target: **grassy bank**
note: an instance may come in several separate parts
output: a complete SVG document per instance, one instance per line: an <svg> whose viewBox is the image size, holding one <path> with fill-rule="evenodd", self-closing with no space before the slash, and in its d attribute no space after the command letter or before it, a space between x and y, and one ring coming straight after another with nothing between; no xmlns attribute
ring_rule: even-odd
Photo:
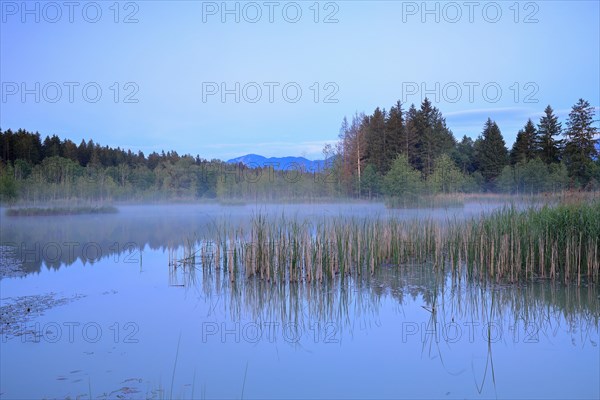
<svg viewBox="0 0 600 400"><path fill-rule="evenodd" d="M170 263L174 267L190 265L204 268L221 270L233 281L245 277L255 277L269 281L320 281L374 273L377 267L407 264L433 263L436 267L464 271L469 278L483 281L514 282L543 278L572 282L598 282L600 265L600 202L530 208L523 211L508 207L485 216L464 221L448 221L441 223L428 220L401 221L396 219L383 220L379 219L334 218L324 219L316 223L285 218L269 219L263 215L255 215L250 229L236 228L226 225L216 228L215 236L188 243L182 257L172 254Z"/></svg>
<svg viewBox="0 0 600 400"><path fill-rule="evenodd" d="M68 215L91 214L102 214L117 213L118 209L113 206L83 206L81 207L51 207L47 208L41 207L34 207L12 208L6 210L6 215L12 217L35 216L61 216Z"/></svg>

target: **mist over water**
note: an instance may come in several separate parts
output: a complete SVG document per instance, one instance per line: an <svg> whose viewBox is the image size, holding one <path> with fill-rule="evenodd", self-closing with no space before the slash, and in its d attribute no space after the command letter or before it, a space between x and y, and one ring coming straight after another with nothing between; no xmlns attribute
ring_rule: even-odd
<svg viewBox="0 0 600 400"><path fill-rule="evenodd" d="M431 263L378 267L375 273L322 282L267 282L256 277L232 282L222 269L169 267L169 254L197 238L211 236L220 223L249 228L255 215L317 222L332 218L367 218L445 221L475 217L502 207L502 203L474 203L451 208L390 210L375 203L222 206L218 205L148 205L119 207L119 214L48 217L3 217L0 231L3 248L13 248L12 260L23 261L25 276L0 279L3 319L10 324L2 330L2 398L60 397L193 398L270 397L274 398L323 397L495 397L597 397L599 301L595 286L569 286L543 281L514 285L483 284L470 281L463 273L433 268ZM564 365L559 379L548 380L548 365ZM37 385L20 385L22 376L32 377Z"/></svg>
<svg viewBox="0 0 600 400"><path fill-rule="evenodd" d="M472 202L459 207L412 209L387 209L382 203L359 203L281 204L259 204L236 206L225 206L213 204L124 205L119 207L119 212L114 214L33 217L4 217L0 230L1 244L15 248L17 258L23 261L27 272L39 272L44 264L48 268L58 269L63 265L71 265L77 260L90 263L102 258L129 252L175 248L189 241L214 234L219 226L224 223L236 226L249 226L252 218L260 214L274 220L281 218L292 220L316 222L327 218L344 217L359 219L372 218L395 218L405 220L424 219L442 222L449 220L475 217L502 207L507 204Z"/></svg>

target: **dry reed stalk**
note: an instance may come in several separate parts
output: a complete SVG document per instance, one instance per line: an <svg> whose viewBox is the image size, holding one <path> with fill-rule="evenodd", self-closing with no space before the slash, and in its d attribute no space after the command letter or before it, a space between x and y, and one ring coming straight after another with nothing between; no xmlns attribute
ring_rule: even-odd
<svg viewBox="0 0 600 400"><path fill-rule="evenodd" d="M492 239L491 244L489 251L489 260L488 275L493 278L494 274L494 242Z"/></svg>
<svg viewBox="0 0 600 400"><path fill-rule="evenodd" d="M545 242L543 237L539 237L539 270L538 272L543 279L545 276Z"/></svg>
<svg viewBox="0 0 600 400"><path fill-rule="evenodd" d="M556 275L556 265L557 259L556 261L557 255L557 244L555 240L552 244L551 261L550 279L555 279Z"/></svg>
<svg viewBox="0 0 600 400"><path fill-rule="evenodd" d="M565 253L565 257L566 261L565 266L565 284L569 278L569 272L571 268L571 244L572 238L568 238L570 239L567 239L567 247Z"/></svg>

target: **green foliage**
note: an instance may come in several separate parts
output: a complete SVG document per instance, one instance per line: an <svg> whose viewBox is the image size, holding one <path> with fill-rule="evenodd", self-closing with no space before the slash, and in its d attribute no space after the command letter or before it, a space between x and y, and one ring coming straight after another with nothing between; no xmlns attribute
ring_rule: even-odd
<svg viewBox="0 0 600 400"><path fill-rule="evenodd" d="M383 155L386 161L386 167L385 172L387 172L396 156L404 151L407 140L406 135L407 133L405 127L405 117L402 109L402 105L400 101L397 101L396 104L391 107L385 124L387 143L386 149Z"/></svg>
<svg viewBox="0 0 600 400"><path fill-rule="evenodd" d="M5 202L10 204L16 200L18 196L17 183L13 176L14 174L12 167L8 166L9 167L4 166L4 168L0 163L0 201L4 203Z"/></svg>
<svg viewBox="0 0 600 400"><path fill-rule="evenodd" d="M481 174L485 180L487 190L494 189L494 181L500 174L505 165L508 163L508 155L504 140L497 124L488 118L481 136L476 141L474 145L476 163Z"/></svg>
<svg viewBox="0 0 600 400"><path fill-rule="evenodd" d="M365 118L363 127L365 137L364 164L366 165L370 164L374 166L377 172L384 173L389 169L389 160L384 156L389 152L388 148L390 145L388 135L389 131L386 127L387 114L385 110L381 110L378 106L374 111L372 115Z"/></svg>
<svg viewBox="0 0 600 400"><path fill-rule="evenodd" d="M2 201L11 201L18 197L24 202L68 200L120 200L213 199L220 195L222 199L241 198L257 200L305 200L335 197L346 188L341 185L336 169L328 167L323 171L303 171L289 166L288 171L276 171L271 168L248 168L242 164L233 165L217 160L209 161L189 155L180 156L175 152L152 153L146 158L142 152L134 154L130 151L100 146L92 141L83 141L77 146L69 140L60 140L57 136L47 137L42 143L38 135L20 129L16 134L9 130L0 133L0 164L4 165L2 183ZM380 185L374 185L372 191Z"/></svg>
<svg viewBox="0 0 600 400"><path fill-rule="evenodd" d="M548 168L550 176L547 179L546 191L553 192L557 192L569 189L570 181L567 168L564 163L550 164Z"/></svg>
<svg viewBox="0 0 600 400"><path fill-rule="evenodd" d="M497 180L497 189L502 192L509 193L518 193L523 194L547 192L559 192L567 189L569 184L569 179L566 167L563 163L547 165L540 158L536 158L527 162L520 162L513 166L505 166Z"/></svg>
<svg viewBox="0 0 600 400"><path fill-rule="evenodd" d="M479 172L475 172L474 174L468 175L463 178L465 178L463 186L463 193L480 193L482 190L483 185L484 187L484 182L483 178Z"/></svg>
<svg viewBox="0 0 600 400"><path fill-rule="evenodd" d="M31 164L27 161L23 159L17 159L14 163L14 174L17 180L18 179L25 179L30 176L31 172L32 172L32 168Z"/></svg>
<svg viewBox="0 0 600 400"><path fill-rule="evenodd" d="M431 102L426 97L421 105L421 108L413 118L416 120L412 121L413 130L413 134L416 135L416 140L414 153L413 166L424 174L425 177L429 176L433 171L435 159L441 155L452 151L455 145L455 140L451 132L447 127L445 121L441 113L437 108L432 106Z"/></svg>
<svg viewBox="0 0 600 400"><path fill-rule="evenodd" d="M360 131L366 135L362 140L348 128L344 129L339 147L347 156L342 176L351 176L350 181L358 182L358 173L362 167L364 179L365 168L370 164L374 165L376 172L385 175L387 161L393 153L404 155L411 166L422 173L426 180L429 193L446 193L450 191L474 192L483 189L487 191L522 192L555 191L565 189L574 183L565 179L565 165L569 167L569 176L574 177L576 183L591 189L600 181L594 160L595 150L590 147L591 140L578 142L571 137L566 146L572 151L565 154L566 163L560 165L562 142L555 138L561 133L561 125L550 106L546 107L545 112L537 128L530 118L519 133L509 155L498 125L489 118L485 124L482 134L475 142L466 136L457 144L439 112L426 98L418 110L413 104L404 115L398 102L388 113L377 108L372 116L365 116L360 122ZM569 122L570 132L578 126L585 126L589 135L597 133L591 125L593 110L586 101L576 106L579 123ZM436 169L439 157L447 153L461 172L462 176L457 175L455 169ZM589 150L584 155L577 143L587 142ZM446 186L442 185L444 172L449 175L450 181ZM390 188L384 183L384 191L388 197ZM515 168L505 168L510 162ZM360 190L362 196L370 191ZM358 190L359 185L355 185L352 190ZM369 170L368 176L369 182L372 176ZM364 153L359 152L362 145Z"/></svg>
<svg viewBox="0 0 600 400"><path fill-rule="evenodd" d="M394 161L390 170L384 178L384 193L391 198L398 198L413 201L423 193L423 185L420 172L413 168L405 155L399 155Z"/></svg>
<svg viewBox="0 0 600 400"><path fill-rule="evenodd" d="M473 140L465 135L462 139L456 146L451 153L451 156L457 166L459 167L463 174L471 174L476 171L475 159L475 155L474 144Z"/></svg>
<svg viewBox="0 0 600 400"><path fill-rule="evenodd" d="M15 169L10 167L4 169L9 172L3 173L3 199L14 198L15 192L24 201L53 201L65 199L98 200L153 200L182 199L191 200L203 198L270 200L293 199L331 198L336 196L336 179L331 170L310 173L297 170L275 171L272 167L252 169L239 165L230 165L219 161L198 163L190 157L181 157L175 162L162 161L152 171L145 165L130 167L125 163L105 168L91 164L87 167L82 167L72 160L55 156L45 159L42 163L33 167L30 174L25 178L14 179Z"/></svg>
<svg viewBox="0 0 600 400"><path fill-rule="evenodd" d="M427 186L432 194L444 193L445 194L465 191L466 179L449 155L444 154L436 159L435 163L435 167L432 174L427 179Z"/></svg>
<svg viewBox="0 0 600 400"><path fill-rule="evenodd" d="M378 196L381 192L381 187L383 183L381 175L377 172L373 165L369 164L363 172L361 182L362 180L361 189L364 195L366 195L368 199L372 199L374 196Z"/></svg>
<svg viewBox="0 0 600 400"><path fill-rule="evenodd" d="M560 154L562 142L561 140L555 138L561 134L562 126L550 105L548 105L544 111L545 115L540 120L538 127L538 133L536 141L536 146L538 150L540 158L547 164L556 163L560 161Z"/></svg>
<svg viewBox="0 0 600 400"><path fill-rule="evenodd" d="M565 158L569 171L569 175L575 179L580 185L584 186L588 184L593 177L593 159L598 156L596 146L599 140L595 137L598 135L598 130L594 125L594 107L590 105L587 101L581 99L573 107L570 113L567 123L565 154Z"/></svg>
<svg viewBox="0 0 600 400"><path fill-rule="evenodd" d="M349 125L347 118L343 121L339 136L338 153L341 156L336 168L340 173L341 187L361 195L374 193L374 187L370 183L375 176L368 172L369 188L363 190L363 174L370 164L378 175L382 176L388 173L395 158L400 154L404 155L413 167L428 177L433 171L435 159L443 154L450 154L455 149L455 140L439 110L426 98L418 110L413 103L405 114L399 101L387 111L377 107L371 115L356 114Z"/></svg>
<svg viewBox="0 0 600 400"><path fill-rule="evenodd" d="M537 131L530 118L523 129L518 132L516 140L510 153L510 161L512 165L519 163L523 163L528 161L534 159L537 153L537 141L536 139Z"/></svg>
<svg viewBox="0 0 600 400"><path fill-rule="evenodd" d="M345 118L340 130L338 146L327 148L327 154L335 154L327 170L314 172L296 170L276 171L270 167L250 169L241 164L230 165L218 160L207 160L171 151L144 155L83 140L77 145L67 139L62 140L55 135L41 139L39 133L31 133L21 129L0 131L0 163L6 166L2 171L1 194L3 201L51 201L60 199L141 200L185 199L243 199L264 200L330 198L341 196L352 196L373 198L383 194L388 198L416 198L421 194L491 191L496 190L514 193L535 193L577 187L594 190L600 187L600 161L596 150L598 130L594 125L594 108L581 98L569 115L564 143L556 138L561 132L561 124L549 105L537 128L530 119L519 133L510 153L511 166L503 137L497 124L488 118L482 133L475 142L465 135L457 144L440 111L426 98L417 109L413 103L405 113L399 101L388 110L376 108L372 115L356 113L350 122Z"/></svg>

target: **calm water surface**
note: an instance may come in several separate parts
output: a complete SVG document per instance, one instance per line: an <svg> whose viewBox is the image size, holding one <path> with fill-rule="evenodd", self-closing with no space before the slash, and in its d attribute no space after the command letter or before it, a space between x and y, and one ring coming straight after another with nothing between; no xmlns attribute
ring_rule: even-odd
<svg viewBox="0 0 600 400"><path fill-rule="evenodd" d="M1 217L0 237L3 246L18 247L13 258L24 262L26 276L0 279L0 292L4 326L0 348L0 397L5 398L116 398L430 398L600 398L599 302L597 287L580 287L540 282L515 286L471 284L459 275L434 271L429 264L379 268L374 276L329 284L274 284L252 280L232 283L218 271L185 271L168 268L169 248L176 248L189 239L206 234L222 221L244 225L256 212L314 220L334 215L449 219L475 216L501 206L497 204L471 204L462 208L388 211L380 204L327 204L224 207L213 205L125 206L115 215L24 218Z"/></svg>

